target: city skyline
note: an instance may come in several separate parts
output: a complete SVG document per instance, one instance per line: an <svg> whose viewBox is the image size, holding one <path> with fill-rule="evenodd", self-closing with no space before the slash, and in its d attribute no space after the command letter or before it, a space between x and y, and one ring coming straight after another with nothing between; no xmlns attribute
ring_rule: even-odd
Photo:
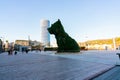
<svg viewBox="0 0 120 80"><path fill-rule="evenodd" d="M50 21L50 25L59 19L60 19L63 25L66 32L73 38L78 42L80 42L88 40L102 39L118 37L120 36L120 31L119 33L120 27L120 22L119 24L120 18L120 4L119 6L120 1L118 0L70 0L72 1L64 0L57 1L55 0L19 0L21 1L13 0L5 0L0 2L0 8L1 12L0 19L0 37L4 38L4 40L7 40L11 42L20 39L28 39L28 36L30 36L31 40L35 40L39 41L41 40L40 31L40 20L42 19L46 19ZM50 41L55 42L55 39L53 34Z"/></svg>

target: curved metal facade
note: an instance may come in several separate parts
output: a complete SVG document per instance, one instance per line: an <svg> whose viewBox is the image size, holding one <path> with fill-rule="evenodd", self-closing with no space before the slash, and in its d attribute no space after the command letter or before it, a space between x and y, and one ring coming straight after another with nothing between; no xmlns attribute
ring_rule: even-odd
<svg viewBox="0 0 120 80"><path fill-rule="evenodd" d="M50 21L48 20L42 20L40 21L41 29L41 42L43 46L48 47L50 46L50 35L47 29L50 25Z"/></svg>

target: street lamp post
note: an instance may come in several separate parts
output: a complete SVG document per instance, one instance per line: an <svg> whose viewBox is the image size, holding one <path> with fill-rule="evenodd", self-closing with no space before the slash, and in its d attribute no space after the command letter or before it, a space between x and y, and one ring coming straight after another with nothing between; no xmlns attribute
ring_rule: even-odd
<svg viewBox="0 0 120 80"><path fill-rule="evenodd" d="M116 42L114 37L113 40L114 50L116 50Z"/></svg>

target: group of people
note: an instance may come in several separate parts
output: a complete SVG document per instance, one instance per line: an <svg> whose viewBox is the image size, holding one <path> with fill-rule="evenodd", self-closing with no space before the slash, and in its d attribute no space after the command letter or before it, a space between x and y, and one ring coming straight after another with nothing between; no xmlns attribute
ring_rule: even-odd
<svg viewBox="0 0 120 80"><path fill-rule="evenodd" d="M18 52L16 50L10 49L8 51L8 55L14 55L12 54L17 55ZM28 53L29 50L26 50L21 52L23 53L25 53L23 52Z"/></svg>
<svg viewBox="0 0 120 80"><path fill-rule="evenodd" d="M18 53L18 51L13 49L9 49L7 51L9 56L10 55L17 55ZM26 54L30 51L27 49L22 49L21 51L22 53L26 53ZM36 51L41 51L39 52L43 51L40 49L37 49ZM42 50L44 51L46 50Z"/></svg>
<svg viewBox="0 0 120 80"><path fill-rule="evenodd" d="M15 51L11 49L8 50L8 55L13 55L13 51L15 56L17 53L16 49Z"/></svg>
<svg viewBox="0 0 120 80"><path fill-rule="evenodd" d="M22 50L22 53L26 52L27 54L29 50L27 48L26 50Z"/></svg>

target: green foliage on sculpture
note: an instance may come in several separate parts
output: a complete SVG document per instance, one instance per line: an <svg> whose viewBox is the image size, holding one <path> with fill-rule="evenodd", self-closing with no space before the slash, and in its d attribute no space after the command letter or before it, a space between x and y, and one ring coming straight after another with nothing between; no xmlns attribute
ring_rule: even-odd
<svg viewBox="0 0 120 80"><path fill-rule="evenodd" d="M58 18L58 22L57 20L54 24L53 23L49 29L48 27L48 30L50 34L54 34L57 42L58 47L57 52L80 52L80 48L75 40L70 37L65 31L62 25L60 20Z"/></svg>

